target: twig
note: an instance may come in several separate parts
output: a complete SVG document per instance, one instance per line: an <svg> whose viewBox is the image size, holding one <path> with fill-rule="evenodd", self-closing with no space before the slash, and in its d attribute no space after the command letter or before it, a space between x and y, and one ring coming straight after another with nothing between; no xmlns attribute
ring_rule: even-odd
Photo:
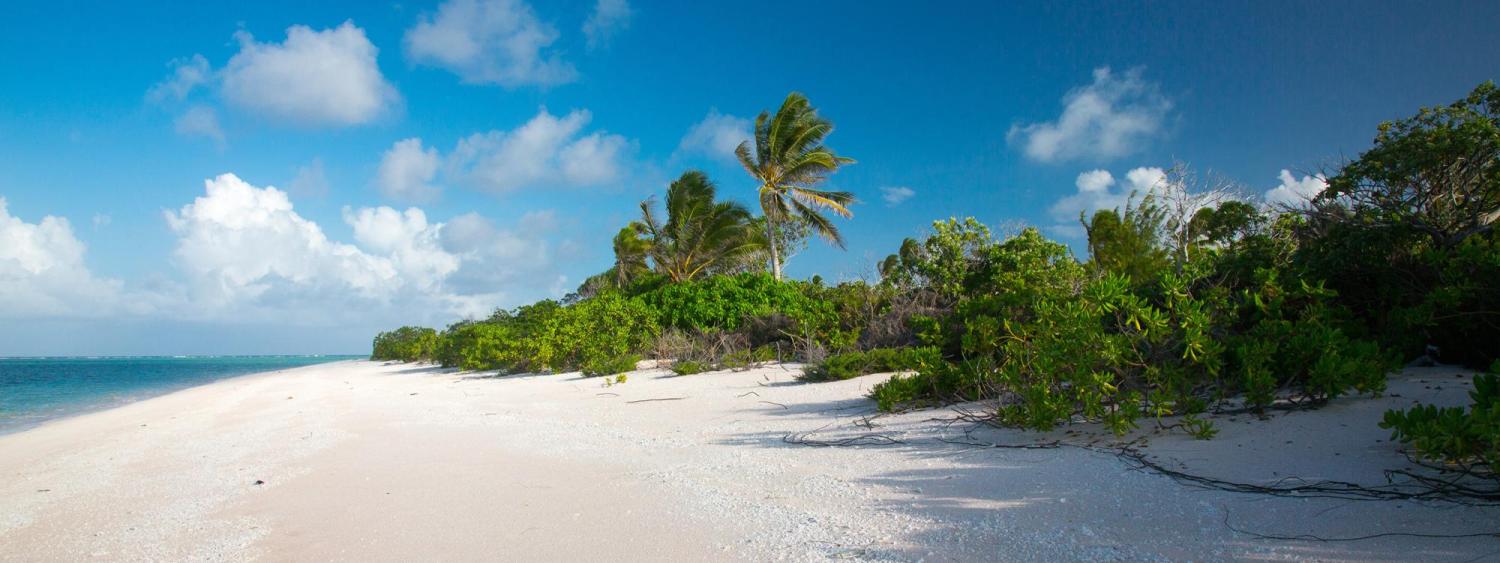
<svg viewBox="0 0 1500 563"><path fill-rule="evenodd" d="M906 443L887 434L879 433L864 434L837 440L818 440L807 437L812 433L794 433L783 436L783 442L789 444L804 445L814 447L842 447L868 445L878 446L903 444Z"/></svg>
<svg viewBox="0 0 1500 563"><path fill-rule="evenodd" d="M1421 533L1413 532L1388 532L1348 537L1325 537L1309 534L1285 535L1263 534L1238 528L1231 524L1229 513L1226 508L1224 515L1224 526L1234 532L1259 539L1287 541L1344 542L1360 541L1385 537L1402 537L1448 539L1483 537L1500 537L1500 532L1489 532L1454 534Z"/></svg>
<svg viewBox="0 0 1500 563"><path fill-rule="evenodd" d="M666 398L656 398L627 401L626 404L642 403L647 402L665 401L669 401L682 400L688 397L668 397Z"/></svg>

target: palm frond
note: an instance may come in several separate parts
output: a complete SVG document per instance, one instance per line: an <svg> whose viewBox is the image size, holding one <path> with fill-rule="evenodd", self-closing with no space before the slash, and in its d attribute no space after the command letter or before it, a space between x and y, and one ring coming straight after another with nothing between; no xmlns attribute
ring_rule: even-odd
<svg viewBox="0 0 1500 563"><path fill-rule="evenodd" d="M841 249L845 249L845 242L838 229L827 216L795 199L791 200L800 219L804 221L819 235Z"/></svg>
<svg viewBox="0 0 1500 563"><path fill-rule="evenodd" d="M808 188L792 187L787 190L794 200L811 208L828 209L841 216L847 218L852 217L852 212L846 207L854 202L854 197L852 193L839 191L825 191Z"/></svg>

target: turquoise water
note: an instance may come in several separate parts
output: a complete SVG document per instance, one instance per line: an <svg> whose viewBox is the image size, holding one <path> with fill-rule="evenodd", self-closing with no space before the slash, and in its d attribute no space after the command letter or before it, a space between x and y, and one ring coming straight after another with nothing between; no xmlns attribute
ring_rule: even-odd
<svg viewBox="0 0 1500 563"><path fill-rule="evenodd" d="M32 427L45 421L80 413L107 408L234 376L357 358L363 356L226 356L222 357L112 357L90 358L0 358L0 434Z"/></svg>

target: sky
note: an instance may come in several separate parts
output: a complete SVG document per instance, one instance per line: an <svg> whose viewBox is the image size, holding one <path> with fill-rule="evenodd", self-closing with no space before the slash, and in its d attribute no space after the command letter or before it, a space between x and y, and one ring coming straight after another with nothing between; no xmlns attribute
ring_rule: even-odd
<svg viewBox="0 0 1500 563"><path fill-rule="evenodd" d="M1078 213L1122 205L1132 191L1150 189L1174 163L1236 184L1245 198L1292 204L1321 188L1324 176L1368 147L1378 123L1458 99L1479 83L1500 77L1500 2L1269 2L713 2L449 0L441 2L82 3L10 1L0 30L0 355L77 355L366 353L375 332L405 324L436 326L568 292L611 263L610 237L636 215L638 205L687 169L705 170L726 195L753 206L755 184L731 157L757 113L775 109L790 91L803 92L836 127L827 145L858 162L835 173L826 187L856 193L853 219L839 220L847 250L814 241L787 263L788 275L837 281L872 277L875 263L940 218L972 216L1003 229L1028 224L1079 249Z"/></svg>

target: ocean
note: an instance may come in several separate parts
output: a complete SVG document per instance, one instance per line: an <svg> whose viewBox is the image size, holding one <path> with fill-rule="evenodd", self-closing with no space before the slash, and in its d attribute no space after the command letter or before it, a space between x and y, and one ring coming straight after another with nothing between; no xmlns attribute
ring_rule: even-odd
<svg viewBox="0 0 1500 563"><path fill-rule="evenodd" d="M58 418L112 407L235 376L365 357L332 355L328 356L236 356L0 358L0 434L18 431Z"/></svg>

